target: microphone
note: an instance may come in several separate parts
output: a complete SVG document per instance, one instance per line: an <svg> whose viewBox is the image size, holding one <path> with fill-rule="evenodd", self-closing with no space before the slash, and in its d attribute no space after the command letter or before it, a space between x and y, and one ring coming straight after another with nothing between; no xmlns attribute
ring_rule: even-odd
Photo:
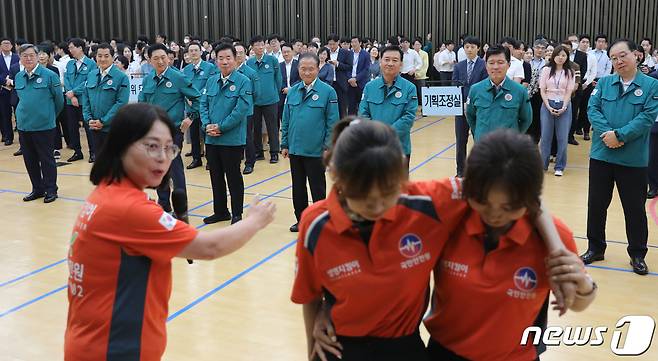
<svg viewBox="0 0 658 361"><path fill-rule="evenodd" d="M171 196L172 200L173 209L175 218L189 225L188 208L188 203L186 194L185 190L178 188L173 191ZM187 259L188 264L192 264L194 260L190 259Z"/></svg>

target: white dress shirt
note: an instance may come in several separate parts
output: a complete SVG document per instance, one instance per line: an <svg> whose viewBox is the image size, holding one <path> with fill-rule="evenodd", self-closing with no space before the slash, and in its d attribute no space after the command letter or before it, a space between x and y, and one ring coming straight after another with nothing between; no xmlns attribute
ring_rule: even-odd
<svg viewBox="0 0 658 361"><path fill-rule="evenodd" d="M516 78L525 79L525 74L522 61L512 56L510 66L506 74L509 78L513 80Z"/></svg>
<svg viewBox="0 0 658 361"><path fill-rule="evenodd" d="M285 63L286 71L286 75L287 77L286 82L288 89L290 86L290 81L292 69L292 64L293 62L292 59L290 63Z"/></svg>
<svg viewBox="0 0 658 361"><path fill-rule="evenodd" d="M587 71L585 75L584 76L585 82L583 83L583 87L587 87L588 86L593 82L596 77L597 73L597 60L595 56L590 52L585 53L587 54Z"/></svg>
<svg viewBox="0 0 658 361"><path fill-rule="evenodd" d="M8 70L10 69L11 64L12 52L9 52L9 54L3 54L4 61Z"/></svg>
<svg viewBox="0 0 658 361"><path fill-rule="evenodd" d="M456 58L454 51L450 51L447 48L439 53L437 58L435 54L435 61L435 68L440 72L453 72Z"/></svg>
<svg viewBox="0 0 658 361"><path fill-rule="evenodd" d="M457 55L457 61L460 62L467 59L467 56L463 47L462 47L458 50Z"/></svg>
<svg viewBox="0 0 658 361"><path fill-rule="evenodd" d="M330 60L335 61L337 61L337 59L340 48L333 52L330 51ZM335 83L336 79L336 66L334 66L334 76L333 80Z"/></svg>
<svg viewBox="0 0 658 361"><path fill-rule="evenodd" d="M364 50L362 49L358 52L356 52L352 51L353 55L353 59L352 72L351 76L352 78L356 78L357 74L357 70L359 59L360 52Z"/></svg>
<svg viewBox="0 0 658 361"><path fill-rule="evenodd" d="M596 61L597 66L596 69L596 78L598 79L611 74L612 64L605 50L593 49L589 53L593 55Z"/></svg>

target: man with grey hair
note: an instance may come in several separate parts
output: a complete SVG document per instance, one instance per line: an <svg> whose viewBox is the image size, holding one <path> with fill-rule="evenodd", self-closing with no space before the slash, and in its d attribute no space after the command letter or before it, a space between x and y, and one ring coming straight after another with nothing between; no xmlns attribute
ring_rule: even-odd
<svg viewBox="0 0 658 361"><path fill-rule="evenodd" d="M530 63L532 71L531 81L528 87L528 92L531 102L533 117L532 123L528 129L527 134L531 136L536 143L539 143L541 134L540 119L540 112L542 101L539 85L539 77L542 69L546 64L544 57L548 43L546 39L542 38L537 38L533 44L533 57Z"/></svg>

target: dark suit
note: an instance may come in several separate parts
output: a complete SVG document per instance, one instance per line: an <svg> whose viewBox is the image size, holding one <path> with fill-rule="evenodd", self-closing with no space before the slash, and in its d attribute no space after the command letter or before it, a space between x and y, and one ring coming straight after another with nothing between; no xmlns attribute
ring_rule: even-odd
<svg viewBox="0 0 658 361"><path fill-rule="evenodd" d="M348 81L351 77L353 58L352 52L349 50L340 48L338 51L338 56L337 58L338 64L336 68L336 82L334 82L333 86L337 93L339 105L339 113L341 119L347 114L348 100L347 101Z"/></svg>
<svg viewBox="0 0 658 361"><path fill-rule="evenodd" d="M488 76L484 60L479 57L476 57L470 80L467 79L468 71L468 59L461 61L455 65L452 75L452 80L457 84L462 85L462 96L463 102L467 99L471 86L487 78ZM464 116L456 116L455 121L456 153L456 157L457 175L462 176L464 170L469 130L468 124Z"/></svg>
<svg viewBox="0 0 658 361"><path fill-rule="evenodd" d="M370 79L370 55L362 48L358 55L358 59L356 71L356 75L357 87L353 87L348 83L347 91L348 105L348 115L357 115L359 104L361 100L363 90L366 84ZM354 59L354 53L353 51L349 53L352 57L352 62ZM348 79L352 78L352 70L350 70Z"/></svg>
<svg viewBox="0 0 658 361"><path fill-rule="evenodd" d="M587 102L585 98L588 100L593 88L586 89L587 94L582 90L582 85L585 81L584 77L587 72L587 53L576 50L574 57L574 62L580 66L580 77L581 81L580 84L576 84L576 93L572 100L572 123L569 135L569 139L574 139L574 132L579 129L582 129L583 125L579 123L579 119L583 118L587 119ZM587 122L588 132L589 134L589 122Z"/></svg>
<svg viewBox="0 0 658 361"><path fill-rule="evenodd" d="M9 69L7 67L3 56L0 56L0 86L2 86L0 89L0 130L2 141L13 142L14 136L12 121L11 92L3 87L6 85L6 77L14 78L11 74L11 68L18 66L20 58L17 54L12 53ZM18 74L18 71L12 75Z"/></svg>
<svg viewBox="0 0 658 361"><path fill-rule="evenodd" d="M285 102L286 96L282 91L284 88L288 87L287 81L288 77L286 65L285 61L279 63L280 69L282 76L282 80L279 93L280 99L278 106L278 117L279 123L282 118L282 114L283 106ZM301 81L298 70L298 60L292 60L290 79L290 87Z"/></svg>

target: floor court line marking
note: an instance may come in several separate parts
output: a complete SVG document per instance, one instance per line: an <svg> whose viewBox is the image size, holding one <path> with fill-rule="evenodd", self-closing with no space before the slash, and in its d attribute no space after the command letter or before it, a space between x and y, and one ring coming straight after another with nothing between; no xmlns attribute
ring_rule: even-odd
<svg viewBox="0 0 658 361"><path fill-rule="evenodd" d="M38 272L32 271L27 274L22 275L0 284L0 288L7 284L13 283L19 280L39 273L42 271L48 269L45 267L41 267ZM244 188L246 190L269 181L290 172L290 170L287 170L274 175L248 186ZM412 134L438 123L447 118L442 117L431 122L411 131L410 134ZM212 203L213 200L202 203L202 204L188 210L188 214L207 205ZM0 193L29 194L26 192L21 192L13 190L0 189ZM0 170L0 173L28 174L24 172ZM85 200L66 197L60 197L62 199L83 202ZM66 260L62 259L54 263L60 263ZM78 174L78 176L88 176L88 174ZM194 217L202 217L199 215L191 215ZM193 185L189 186L203 187L204 186Z"/></svg>

